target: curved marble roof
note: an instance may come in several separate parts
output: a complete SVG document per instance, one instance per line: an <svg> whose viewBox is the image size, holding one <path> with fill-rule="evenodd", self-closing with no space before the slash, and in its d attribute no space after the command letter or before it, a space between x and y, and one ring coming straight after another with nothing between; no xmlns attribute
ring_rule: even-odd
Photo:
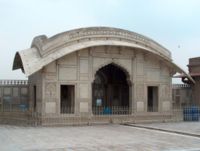
<svg viewBox="0 0 200 151"><path fill-rule="evenodd" d="M38 36L33 39L32 43L31 48L24 50L20 51L16 53L13 65L13 70L21 68L24 73L28 76L38 71L48 64L70 53L89 47L106 45L111 46L122 46L135 48L139 48L159 56L166 61L171 62L180 73L185 72L180 68L172 62L171 55L170 51L165 48L153 40L147 37L134 32L116 28L104 27L89 27L87 28L81 28L61 33L49 38L44 35Z"/></svg>

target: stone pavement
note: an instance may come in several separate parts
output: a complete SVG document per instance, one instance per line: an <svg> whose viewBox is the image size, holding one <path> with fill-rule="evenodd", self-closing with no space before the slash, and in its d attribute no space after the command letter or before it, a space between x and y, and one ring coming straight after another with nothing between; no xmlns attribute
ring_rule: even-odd
<svg viewBox="0 0 200 151"><path fill-rule="evenodd" d="M117 125L99 125L93 126L71 127L21 127L4 125L0 125L0 151L110 151L114 150L117 151L186 151L195 151L200 150L200 138L197 137L187 136L165 132L133 127L129 126Z"/></svg>

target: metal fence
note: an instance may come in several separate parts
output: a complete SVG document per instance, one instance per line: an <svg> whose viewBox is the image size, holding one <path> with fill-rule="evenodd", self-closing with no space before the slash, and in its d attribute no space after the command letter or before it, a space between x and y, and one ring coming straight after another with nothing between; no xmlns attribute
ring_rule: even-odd
<svg viewBox="0 0 200 151"><path fill-rule="evenodd" d="M132 113L132 109L126 106L113 106L109 107L107 106L102 106L100 107L92 107L92 113L95 115L127 115Z"/></svg>
<svg viewBox="0 0 200 151"><path fill-rule="evenodd" d="M200 108L192 106L193 107L188 107L176 109L166 112L136 112L134 109L118 107L114 107L110 109L105 109L93 108L93 111L90 113L78 113L80 114L72 113L66 113L46 114L42 114L34 112L31 109L27 110L16 110L0 112L0 123L2 124L6 124L34 126L54 126L77 125L84 125L112 123L121 123L119 124L128 123L161 122L172 122L187 121L185 122L192 121L199 121L200 117ZM68 111L73 109L67 109Z"/></svg>

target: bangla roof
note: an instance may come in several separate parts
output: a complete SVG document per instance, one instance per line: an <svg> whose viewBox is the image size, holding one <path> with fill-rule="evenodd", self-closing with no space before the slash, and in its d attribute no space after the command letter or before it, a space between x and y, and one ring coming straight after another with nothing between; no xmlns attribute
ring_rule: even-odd
<svg viewBox="0 0 200 151"><path fill-rule="evenodd" d="M66 55L79 50L82 49L95 46L100 46L104 45L113 46L122 46L135 48L139 48L154 54L160 57L164 60L170 63L178 72L183 73L187 75L187 73L175 64L172 62L171 55L170 51L165 48L153 40L147 37L134 32L116 28L104 27L90 27L86 28L81 28L61 33L49 38L44 35L38 36L33 39L32 43L31 48L17 52L15 56L13 66L13 70L21 68L24 73L29 76L38 71L48 64ZM189 79L193 81L193 79L188 75Z"/></svg>

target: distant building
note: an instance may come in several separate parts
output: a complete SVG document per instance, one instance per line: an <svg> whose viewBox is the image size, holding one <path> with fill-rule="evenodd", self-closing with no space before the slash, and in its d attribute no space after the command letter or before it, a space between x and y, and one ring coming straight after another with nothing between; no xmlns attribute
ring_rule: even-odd
<svg viewBox="0 0 200 151"><path fill-rule="evenodd" d="M195 82L195 84L192 84L191 82L192 92L193 99L192 100L192 104L200 106L200 57L195 57L197 58L190 58L189 61L188 67L189 73L194 80ZM183 78L183 82L184 80L186 78Z"/></svg>
<svg viewBox="0 0 200 151"><path fill-rule="evenodd" d="M197 58L191 58L190 57L188 67L190 77L191 76L194 81L191 81L188 77L188 75L184 74L182 74L174 77L182 78L182 82L186 83L183 85L179 85L181 84L174 85L173 93L173 97L174 107L177 107L177 104L181 105L179 106L189 105L193 105L200 106L200 57L195 57ZM185 101L186 99L188 100L188 96L189 96L191 95L189 103L188 101ZM186 103L181 103L179 102L188 102ZM177 96L176 98L176 94L178 94ZM180 94L178 93L183 92Z"/></svg>
<svg viewBox="0 0 200 151"><path fill-rule="evenodd" d="M186 84L173 84L172 91L173 108L174 109L180 109L187 106L191 106L192 104L192 90L190 85Z"/></svg>

